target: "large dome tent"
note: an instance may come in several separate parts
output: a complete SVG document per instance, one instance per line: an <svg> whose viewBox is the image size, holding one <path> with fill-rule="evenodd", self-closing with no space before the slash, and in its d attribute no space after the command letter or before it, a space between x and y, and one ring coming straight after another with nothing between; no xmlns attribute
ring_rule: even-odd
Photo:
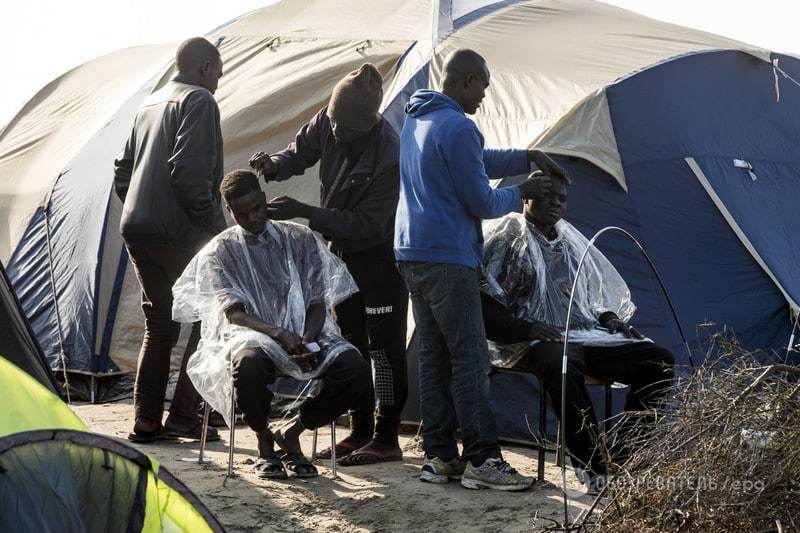
<svg viewBox="0 0 800 533"><path fill-rule="evenodd" d="M693 348L702 334L700 325L732 329L746 348L778 351L785 345L800 295L797 269L800 232L791 205L800 198L796 146L800 108L800 64L795 58L708 33L661 22L593 0L463 1L283 1L244 15L207 36L219 45L226 68L217 96L221 111L227 170L244 166L253 151L281 149L326 101L335 82L364 61L374 62L385 76L383 109L396 129L402 126L404 104L416 88L438 88L445 56L457 48L470 47L486 57L492 74L487 97L475 118L490 147L538 147L555 156L573 175L567 218L588 235L605 225L618 225L638 236L654 259L670 291ZM117 234L119 203L111 191L111 162L124 141L139 102L171 73L174 44L130 49L89 63L47 86L0 134L0 198L9 233L0 237L0 259L10 258L8 272L51 365L58 368L61 343L71 370L93 374L132 369L141 335L138 289ZM612 236L598 244L628 281L638 306L635 324L687 362L669 310L648 267L628 243ZM269 195L287 194L316 203L316 174L310 170L306 176L264 187ZM517 380L503 392L508 402L528 391ZM63 344L58 341L54 300L63 316ZM520 401L505 407L520 428ZM64 148L43 165L50 142ZM136 57L128 70L118 58ZM94 121L74 122L77 111ZM52 270L57 299L47 282ZM119 75L121 80L91 86Z"/></svg>
<svg viewBox="0 0 800 533"><path fill-rule="evenodd" d="M112 163L129 131L136 111L145 97L172 75L175 43L122 50L82 65L49 84L33 98L0 134L0 214L7 229L0 236L0 253L7 262L9 276L52 367L61 368L64 359L70 373L94 377L134 371L143 325L139 303L139 289L117 230L121 205L112 192ZM282 2L237 19L208 35L219 47L225 63L225 76L217 94L223 120L226 170L243 166L256 149L277 149L289 142L302 124L327 101L332 87L343 75L369 60L388 77L400 56L413 44L418 20L427 19L421 3L418 10L393 6L408 22L407 37L395 30L399 19L379 10L358 9L354 1L348 10L361 13L361 17L315 29L316 20L330 20L339 11L327 2L317 2L318 8L290 9ZM275 193L286 192L312 200L317 189L311 176L299 183L275 188Z"/></svg>

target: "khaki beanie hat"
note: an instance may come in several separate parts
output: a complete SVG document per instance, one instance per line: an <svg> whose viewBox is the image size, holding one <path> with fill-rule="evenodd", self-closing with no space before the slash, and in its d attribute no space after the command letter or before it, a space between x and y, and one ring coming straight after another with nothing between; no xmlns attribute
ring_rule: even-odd
<svg viewBox="0 0 800 533"><path fill-rule="evenodd" d="M382 85L383 79L378 70L371 64L365 63L357 70L350 72L335 86L331 96L327 112L329 118L338 124L346 128L361 132L368 132L379 120L379 109L383 94Z"/></svg>

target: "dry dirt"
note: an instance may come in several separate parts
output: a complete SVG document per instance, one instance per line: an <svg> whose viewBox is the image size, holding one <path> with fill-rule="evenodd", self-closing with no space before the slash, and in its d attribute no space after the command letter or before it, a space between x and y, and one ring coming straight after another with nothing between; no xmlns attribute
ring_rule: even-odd
<svg viewBox="0 0 800 533"><path fill-rule="evenodd" d="M207 455L213 460L213 464L201 465L181 460L197 456L198 444L190 442L137 445L141 450L156 458L201 498L228 531L301 532L423 532L456 531L460 533L538 531L563 518L563 504L559 487L560 469L553 464L554 454L547 454L546 481L523 493L507 493L487 490L471 491L454 482L444 485L424 484L417 479L422 460L411 436L403 436L401 444L406 450L404 461L376 465L338 468L338 477L332 480L329 461L317 461L321 476L311 480L266 481L256 478L251 469L255 456L255 436L245 425L238 425L235 438L235 476L223 486L226 474L229 431L221 427L221 441L209 444ZM132 427L132 405L128 401L108 404L72 404L72 408L94 431L123 440ZM536 450L518 447L504 447L504 458L525 474L536 475ZM584 496L571 502L570 512L573 517L591 505L591 497ZM330 444L329 430L320 430L320 449ZM303 435L303 446L307 456L311 450L311 432ZM568 483L574 490L580 486L569 470ZM341 428L340 438L346 434L346 428Z"/></svg>

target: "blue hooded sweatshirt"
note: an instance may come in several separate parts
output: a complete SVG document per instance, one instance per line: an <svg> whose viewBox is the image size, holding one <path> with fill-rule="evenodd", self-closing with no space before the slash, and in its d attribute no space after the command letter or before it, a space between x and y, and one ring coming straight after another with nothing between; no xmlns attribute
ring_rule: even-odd
<svg viewBox="0 0 800 533"><path fill-rule="evenodd" d="M419 90L413 94L405 109L407 115L400 137L400 195L395 221L394 251L397 261L459 264L472 268L480 266L483 250L482 219L497 218L513 211L520 211L523 205L518 187L495 189L490 186L489 177L497 178L522 174L529 171L526 150L484 149L484 139L474 122L467 118L459 104L444 94L429 90Z"/></svg>

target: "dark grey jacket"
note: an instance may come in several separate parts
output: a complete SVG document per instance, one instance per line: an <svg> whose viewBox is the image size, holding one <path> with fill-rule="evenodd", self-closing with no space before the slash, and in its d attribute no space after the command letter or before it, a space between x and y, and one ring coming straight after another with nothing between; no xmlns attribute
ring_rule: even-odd
<svg viewBox="0 0 800 533"><path fill-rule="evenodd" d="M177 75L162 88L149 95L135 119L132 131L121 155L114 162L114 182L116 193L123 203L120 231L126 243L163 246L195 252L213 236L225 228L226 224L221 206L219 188L223 170L223 148L219 110L213 95L204 88L186 83Z"/></svg>
<svg viewBox="0 0 800 533"><path fill-rule="evenodd" d="M324 106L297 134L295 140L284 150L271 156L278 164L277 180L281 181L295 175L301 175L308 168L320 161L321 207L314 208L308 226L321 233L332 242L334 251L357 252L382 244L393 242L394 221L399 195L399 138L389 123L383 117L372 130L366 147L357 161L351 162L334 139L331 124ZM348 170L336 183L342 169Z"/></svg>

